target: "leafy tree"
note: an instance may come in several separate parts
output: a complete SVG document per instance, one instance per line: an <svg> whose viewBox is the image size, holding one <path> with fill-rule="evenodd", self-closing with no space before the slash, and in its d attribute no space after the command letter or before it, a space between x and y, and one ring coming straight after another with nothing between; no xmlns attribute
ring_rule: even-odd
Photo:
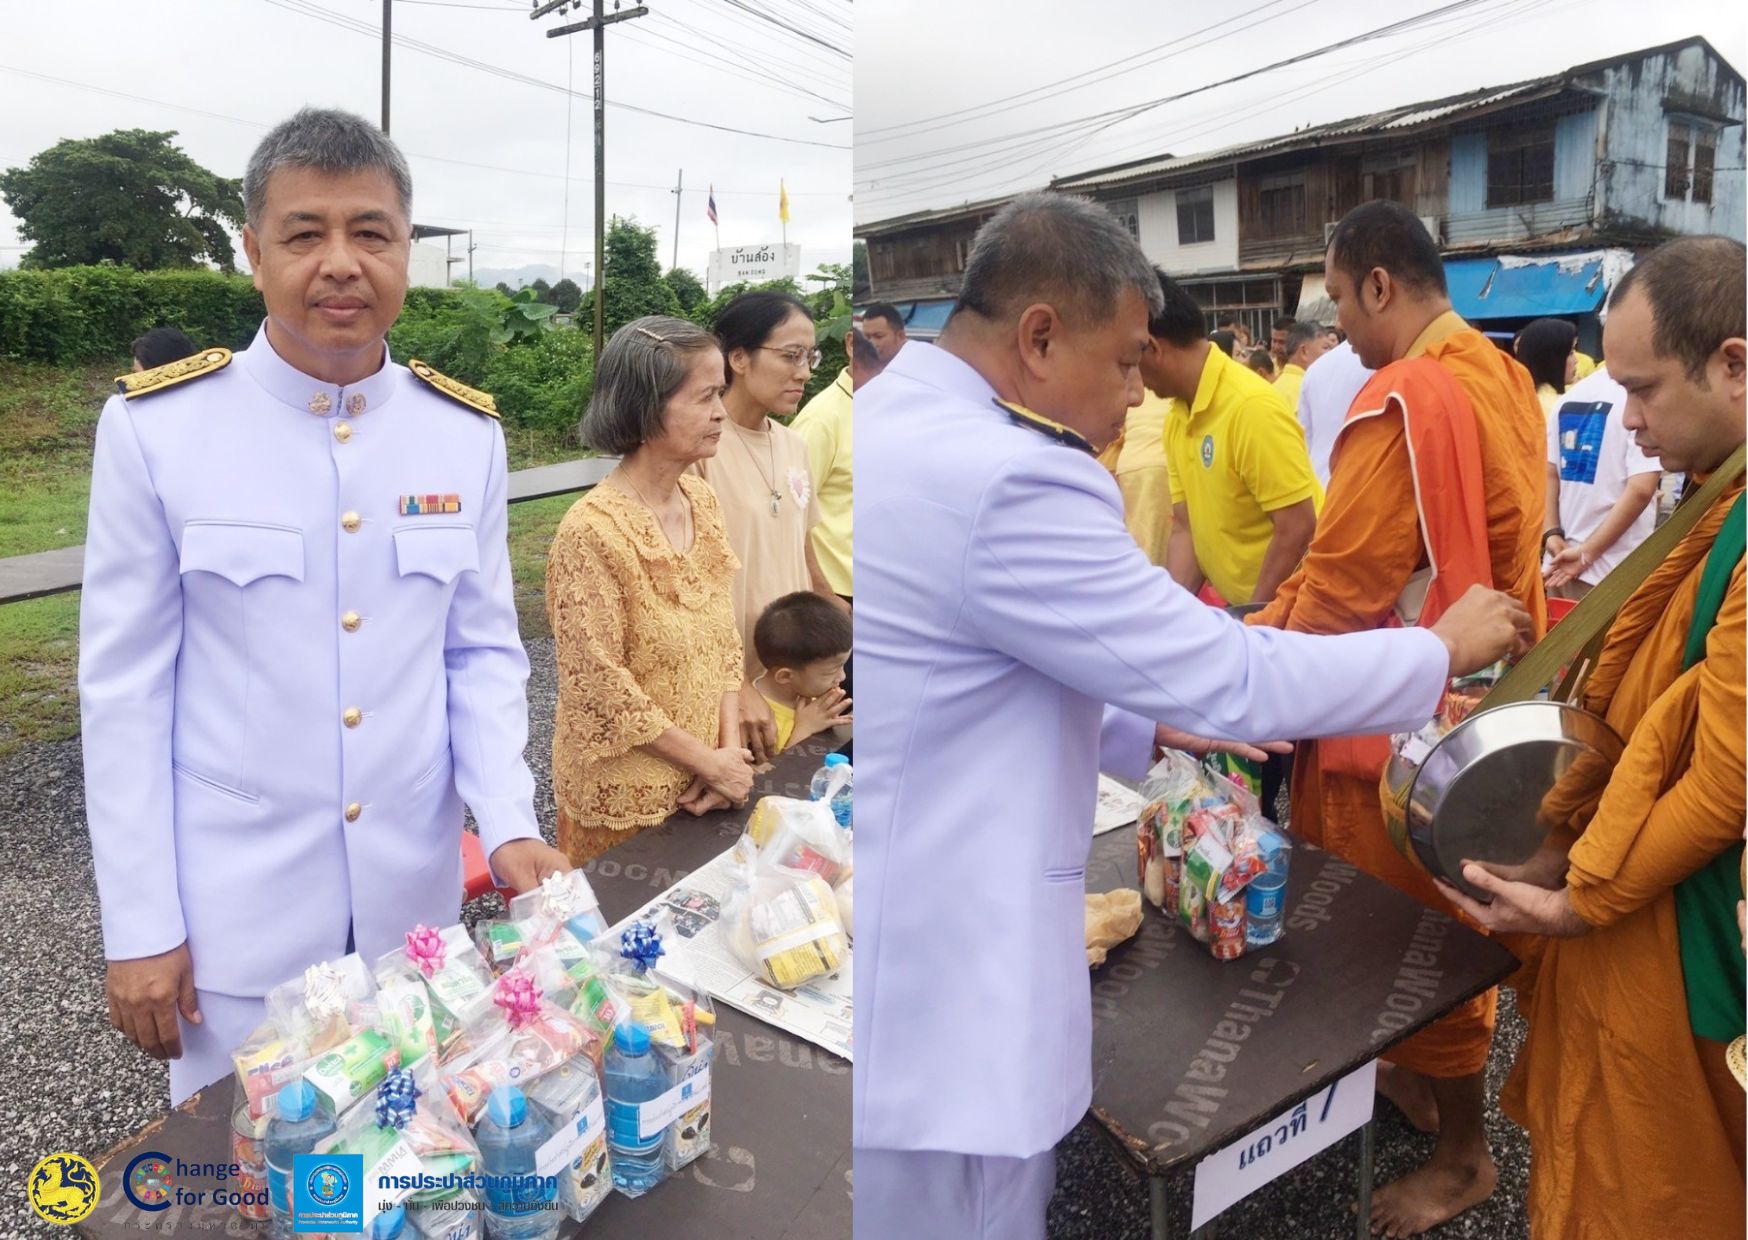
<svg viewBox="0 0 1748 1240"><path fill-rule="evenodd" d="M607 232L604 276L601 286L604 299L604 331L608 337L621 326L640 317L653 314L680 316L681 305L674 289L663 280L659 264L655 229L638 225L635 220L613 217Z"/></svg>
<svg viewBox="0 0 1748 1240"><path fill-rule="evenodd" d="M235 271L235 253L225 225L240 229L245 221L240 180L221 178L198 164L172 142L175 131L118 130L93 139L66 139L36 155L27 166L0 172L0 193L19 222L19 234L35 245L21 260L21 267L46 268L108 263L144 270L197 266L209 260L225 272Z"/></svg>
<svg viewBox="0 0 1748 1240"><path fill-rule="evenodd" d="M575 312L581 302L582 292L579 286L572 280L567 277L560 280L552 286L548 300L557 307L558 311L568 314Z"/></svg>
<svg viewBox="0 0 1748 1240"><path fill-rule="evenodd" d="M534 292L536 301L547 304L552 304L552 289L548 282L542 278L538 278L528 287Z"/></svg>
<svg viewBox="0 0 1748 1240"><path fill-rule="evenodd" d="M864 296L872 290L869 273L867 244L861 241L854 241L852 253L852 298L858 298Z"/></svg>
<svg viewBox="0 0 1748 1240"><path fill-rule="evenodd" d="M693 272L688 269L676 267L667 272L663 279L674 292L684 313L689 314L700 304L706 300L706 291L704 285Z"/></svg>
<svg viewBox="0 0 1748 1240"><path fill-rule="evenodd" d="M498 281L495 286L496 291L507 297L513 296L513 291L505 281Z"/></svg>

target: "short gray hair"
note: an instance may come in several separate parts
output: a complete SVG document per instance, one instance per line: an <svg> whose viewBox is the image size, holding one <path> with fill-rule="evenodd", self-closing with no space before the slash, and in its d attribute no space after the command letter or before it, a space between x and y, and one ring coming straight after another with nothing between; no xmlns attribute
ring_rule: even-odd
<svg viewBox="0 0 1748 1240"><path fill-rule="evenodd" d="M1156 272L1135 239L1106 208L1088 199L1035 191L1017 196L984 224L975 237L953 313L967 310L991 321L1005 321L1017 315L1028 305L1041 302L1051 305L1064 319L1077 324L1103 324L1114 316L1123 290L1132 289L1143 298L1150 318L1163 310L1163 296Z"/></svg>
<svg viewBox="0 0 1748 1240"><path fill-rule="evenodd" d="M604 454L627 456L663 433L665 407L686 378L693 356L704 349L720 354L721 347L715 335L686 320L667 316L646 316L620 327L604 346L596 371L591 399L578 427L583 443Z"/></svg>
<svg viewBox="0 0 1748 1240"><path fill-rule="evenodd" d="M377 169L387 173L396 188L402 210L411 219L412 181L406 160L389 136L363 118L343 110L305 108L273 128L261 141L249 159L242 182L247 220L258 228L265 205L267 180L276 169L295 167L308 168L329 174L344 174Z"/></svg>
<svg viewBox="0 0 1748 1240"><path fill-rule="evenodd" d="M1328 329L1321 324L1305 320L1299 320L1286 333L1283 346L1284 356L1290 358L1299 348L1320 338Z"/></svg>

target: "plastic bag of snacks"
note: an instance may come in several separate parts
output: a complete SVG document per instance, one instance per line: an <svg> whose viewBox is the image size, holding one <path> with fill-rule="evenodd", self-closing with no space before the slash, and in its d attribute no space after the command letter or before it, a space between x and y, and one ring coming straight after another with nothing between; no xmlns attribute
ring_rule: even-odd
<svg viewBox="0 0 1748 1240"><path fill-rule="evenodd" d="M1286 834L1255 812L1253 799L1248 806L1234 805L1222 809L1202 808L1191 812L1183 824L1183 850L1178 918L1218 959L1234 959L1255 948L1278 941L1283 932L1283 904L1292 846Z"/></svg>
<svg viewBox="0 0 1748 1240"><path fill-rule="evenodd" d="M852 839L838 824L828 803L767 795L759 801L749 819L747 831L760 856L771 863L793 869L815 872L828 884L834 884L849 871L852 857Z"/></svg>
<svg viewBox="0 0 1748 1240"><path fill-rule="evenodd" d="M663 953L662 934L673 926L670 914L662 913L653 921L634 921L620 934L619 955L609 960L600 941L591 945L606 971L607 984L623 999L629 1019L645 1027L670 1092L677 1099L681 1087L689 1087L690 1106L670 1123L664 1134L664 1161L670 1170L682 1169L711 1148L710 1107L714 1012L708 995L660 972L655 965Z"/></svg>
<svg viewBox="0 0 1748 1240"><path fill-rule="evenodd" d="M437 1084L435 1066L427 1059L416 1069L394 1069L362 1104L347 1114L322 1152L360 1155L370 1189L365 1204L365 1231L369 1233L371 1215L381 1206L432 1201L451 1191L438 1186L416 1192L412 1187L393 1188L381 1181L380 1176L430 1176L437 1180L468 1175L478 1166L478 1147Z"/></svg>
<svg viewBox="0 0 1748 1240"><path fill-rule="evenodd" d="M607 925L589 881L581 869L549 874L539 888L514 897L509 904L508 917L520 930L525 940L535 944L549 939L558 928L566 928L577 940L585 942L605 932Z"/></svg>
<svg viewBox="0 0 1748 1240"><path fill-rule="evenodd" d="M356 953L334 961L325 961L308 967L301 976L285 981L268 992L265 1003L268 1017L288 1046L299 1051L303 1057L314 1056L346 1042L375 1020L373 1000L375 988L371 973Z"/></svg>
<svg viewBox="0 0 1748 1240"><path fill-rule="evenodd" d="M406 946L380 957L375 970L378 979L393 977L422 980L429 996L434 1039L440 1054L445 1060L459 1051L455 1041L462 1029L490 1010L493 974L463 926L458 924L436 930L420 924L406 934Z"/></svg>
<svg viewBox="0 0 1748 1240"><path fill-rule="evenodd" d="M1148 901L1173 914L1179 907L1183 857L1183 827L1190 814L1198 810L1212 810L1234 803L1234 787L1229 783L1217 783L1194 759L1181 752L1170 749L1150 771L1138 790L1145 803L1137 824L1138 880Z"/></svg>
<svg viewBox="0 0 1748 1240"><path fill-rule="evenodd" d="M257 1027L232 1054L239 1089L240 1104L248 1120L263 1121L271 1114L273 1100L282 1086L301 1075L313 1059L283 1033L271 1019Z"/></svg>
<svg viewBox="0 0 1748 1240"><path fill-rule="evenodd" d="M456 1112L472 1126L494 1088L511 1083L523 1087L568 1060L597 1051L599 1041L581 1020L545 998L531 972L517 968L498 980L493 988L491 1009L474 1017L461 1030L469 1049L442 1065L441 1084Z"/></svg>
<svg viewBox="0 0 1748 1240"><path fill-rule="evenodd" d="M581 1021L589 1036L588 1054L599 1070L613 1028L623 1016L622 1005L615 999L602 974L602 967L568 931L562 929L554 941L525 952L518 966L531 972L547 998Z"/></svg>
<svg viewBox="0 0 1748 1240"><path fill-rule="evenodd" d="M475 928L474 937L475 943L494 975L501 974L509 969L525 946L526 938L523 927L511 920L493 919L480 922Z"/></svg>
<svg viewBox="0 0 1748 1240"><path fill-rule="evenodd" d="M545 1111L559 1134L541 1150L535 1173L559 1176L559 1201L566 1214L576 1223L586 1220L613 1189L602 1091L597 1066L585 1057L574 1058L542 1076L527 1091L527 1097Z"/></svg>
<svg viewBox="0 0 1748 1240"><path fill-rule="evenodd" d="M782 843L782 834L772 834L768 845L754 851L744 848L737 852L731 889L723 904L723 918L733 950L768 984L787 991L839 970L849 946L833 891L821 874L773 863L768 848Z"/></svg>

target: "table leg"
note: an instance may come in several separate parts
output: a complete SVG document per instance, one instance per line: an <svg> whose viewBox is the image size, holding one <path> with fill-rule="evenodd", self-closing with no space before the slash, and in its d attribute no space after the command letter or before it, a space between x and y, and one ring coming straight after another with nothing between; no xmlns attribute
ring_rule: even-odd
<svg viewBox="0 0 1748 1240"><path fill-rule="evenodd" d="M1149 1176L1151 1231L1151 1240L1167 1240L1169 1227L1168 1220L1168 1200L1166 1188L1167 1182L1165 1176L1156 1174Z"/></svg>
<svg viewBox="0 0 1748 1240"><path fill-rule="evenodd" d="M1356 1216L1356 1240L1370 1240L1370 1213L1374 1174L1375 1118L1367 1122L1361 1130L1361 1144Z"/></svg>

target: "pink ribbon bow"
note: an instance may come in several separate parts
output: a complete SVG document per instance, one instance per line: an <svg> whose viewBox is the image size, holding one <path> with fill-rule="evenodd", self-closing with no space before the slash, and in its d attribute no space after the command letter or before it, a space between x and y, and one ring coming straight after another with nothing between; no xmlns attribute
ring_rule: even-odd
<svg viewBox="0 0 1748 1240"><path fill-rule="evenodd" d="M421 924L406 934L406 956L428 979L444 966L446 952L446 945L440 933L436 930Z"/></svg>

